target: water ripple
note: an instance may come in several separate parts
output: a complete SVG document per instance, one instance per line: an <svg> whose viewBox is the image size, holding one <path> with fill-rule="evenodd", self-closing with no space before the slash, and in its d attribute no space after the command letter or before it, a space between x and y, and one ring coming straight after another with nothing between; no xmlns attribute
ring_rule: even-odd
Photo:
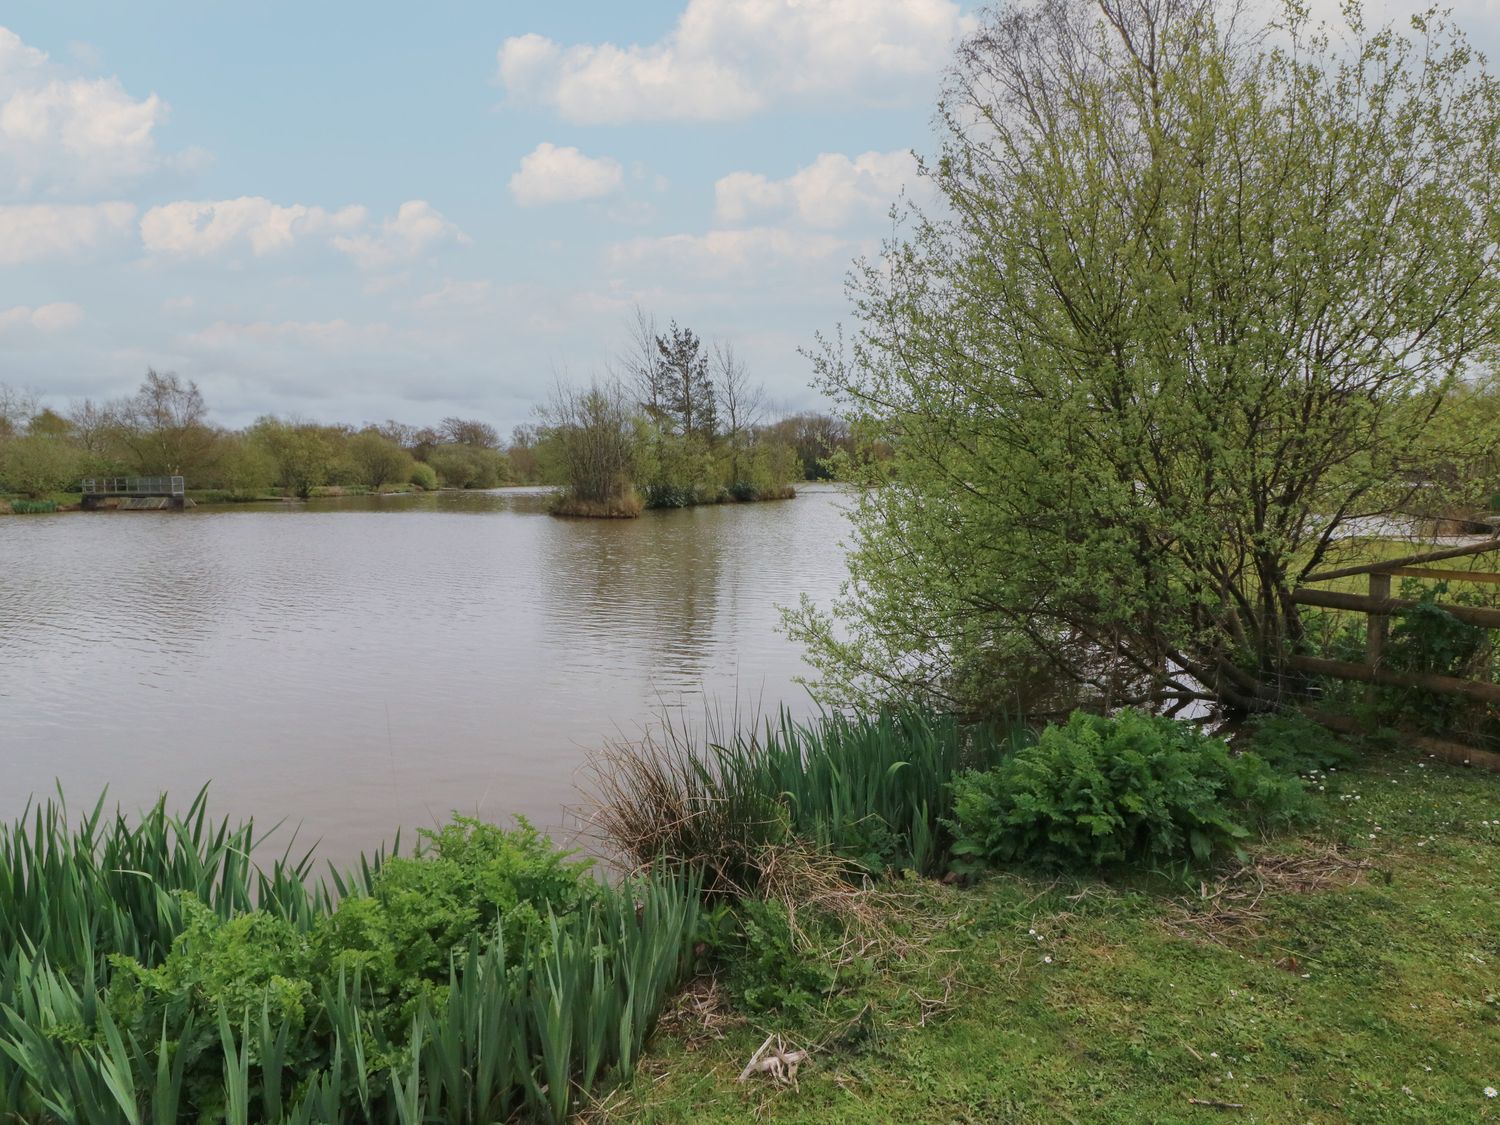
<svg viewBox="0 0 1500 1125"><path fill-rule="evenodd" d="M143 803L165 788L184 797L211 779L222 811L300 821L334 859L351 856L399 827L430 823L455 808L497 817L516 810L548 825L576 798L572 777L588 751L619 731L634 732L664 705L697 708L706 700L806 703L795 677L808 672L794 647L775 630L777 605L832 598L843 576L839 496L832 489L811 489L794 502L650 513L636 521L562 521L544 516L545 493L529 490L164 514L73 515L0 520L0 760L8 783L0 792L0 816L9 818L57 778L78 800L106 786L127 805Z"/></svg>

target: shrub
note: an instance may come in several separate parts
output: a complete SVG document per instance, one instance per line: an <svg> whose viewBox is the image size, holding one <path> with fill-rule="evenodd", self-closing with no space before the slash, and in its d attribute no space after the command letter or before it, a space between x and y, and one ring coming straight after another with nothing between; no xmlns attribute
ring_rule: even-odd
<svg viewBox="0 0 1500 1125"><path fill-rule="evenodd" d="M956 783L953 852L965 867L1024 861L1095 867L1116 862L1207 860L1224 851L1238 850L1255 825L1296 817L1303 809L1302 787L1296 779L1281 777L1253 753L1232 757L1224 743L1185 723L1127 710L1113 719L1075 712L1065 726L1048 726L1036 744L1019 750L993 770L966 774Z"/></svg>
<svg viewBox="0 0 1500 1125"><path fill-rule="evenodd" d="M64 490L71 485L76 488L82 465L82 457L71 445L59 438L47 436L29 436L0 442L0 488L15 492L31 499L39 499L50 493Z"/></svg>
<svg viewBox="0 0 1500 1125"><path fill-rule="evenodd" d="M452 443L435 446L426 460L436 472L444 487L464 489L491 489L501 486L509 477L509 466L503 453L492 449Z"/></svg>
<svg viewBox="0 0 1500 1125"><path fill-rule="evenodd" d="M1409 578L1402 581L1400 595L1417 603L1401 612L1392 625L1382 656L1382 663L1392 670L1431 673L1461 678L1484 680L1494 678L1494 654L1486 629L1460 620L1437 603L1449 590L1443 580L1426 587L1420 579ZM1382 720L1399 725L1410 724L1429 734L1451 735L1475 724L1475 717L1483 717L1484 709L1465 699L1416 688L1385 687L1378 692ZM1451 600L1460 604L1483 604L1482 599L1466 591L1455 594Z"/></svg>
<svg viewBox="0 0 1500 1125"><path fill-rule="evenodd" d="M439 480L436 470L430 465L421 461L415 461L412 466L408 483L427 491L436 490L439 486Z"/></svg>

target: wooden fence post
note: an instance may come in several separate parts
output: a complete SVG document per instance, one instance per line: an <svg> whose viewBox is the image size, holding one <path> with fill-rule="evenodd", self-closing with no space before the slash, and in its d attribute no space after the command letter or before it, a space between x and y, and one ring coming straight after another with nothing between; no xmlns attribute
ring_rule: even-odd
<svg viewBox="0 0 1500 1125"><path fill-rule="evenodd" d="M1384 613L1372 613L1367 618L1367 661L1371 667L1379 667L1388 630L1388 618ZM1391 579L1389 574L1381 572L1371 572L1369 576L1369 597L1374 601L1385 602L1391 597Z"/></svg>

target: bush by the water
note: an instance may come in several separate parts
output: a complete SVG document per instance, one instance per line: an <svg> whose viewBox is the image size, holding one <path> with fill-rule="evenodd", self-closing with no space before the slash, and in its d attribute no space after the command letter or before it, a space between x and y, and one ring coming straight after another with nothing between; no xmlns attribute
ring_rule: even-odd
<svg viewBox="0 0 1500 1125"><path fill-rule="evenodd" d="M0 1120L94 1123L194 1120L321 1122L494 1122L525 1114L559 1121L605 1071L629 1074L665 997L687 964L698 913L696 887L663 876L607 887L525 824L510 832L462 818L426 838L417 855L368 862L330 888L308 879L309 859L257 871L246 858L257 842L251 827L209 822L201 796L183 819L169 817L160 803L136 824L103 815L102 803L75 825L55 803L0 834Z"/></svg>
<svg viewBox="0 0 1500 1125"><path fill-rule="evenodd" d="M431 491L439 488L439 480L437 472L432 466L423 462L418 461L413 463L408 483L420 488L425 491Z"/></svg>
<svg viewBox="0 0 1500 1125"><path fill-rule="evenodd" d="M968 773L956 781L953 852L966 868L1020 861L1095 867L1112 863L1205 861L1220 853L1237 850L1256 828L1297 818L1306 805L1300 781L1278 773L1254 754L1232 755L1225 744L1187 723L1128 710L1111 719L1076 711L1064 726L1049 726L1034 745L1020 749L992 770Z"/></svg>

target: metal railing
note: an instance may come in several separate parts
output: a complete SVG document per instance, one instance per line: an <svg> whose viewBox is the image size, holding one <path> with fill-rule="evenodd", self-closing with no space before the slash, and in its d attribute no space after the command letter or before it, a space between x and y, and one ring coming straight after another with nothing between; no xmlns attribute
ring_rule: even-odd
<svg viewBox="0 0 1500 1125"><path fill-rule="evenodd" d="M82 493L87 496L185 496L185 478L181 476L141 477L87 478L82 481Z"/></svg>

